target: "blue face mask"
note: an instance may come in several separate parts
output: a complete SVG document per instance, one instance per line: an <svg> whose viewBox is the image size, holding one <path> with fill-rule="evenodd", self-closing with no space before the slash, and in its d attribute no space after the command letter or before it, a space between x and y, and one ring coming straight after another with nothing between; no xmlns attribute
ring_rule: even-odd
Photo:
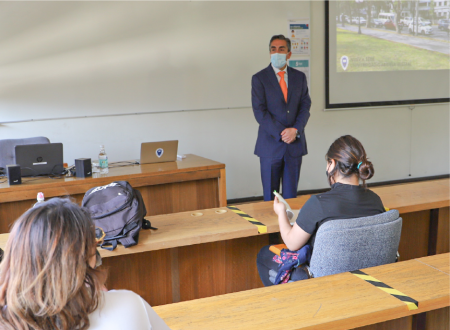
<svg viewBox="0 0 450 330"><path fill-rule="evenodd" d="M287 54L273 53L275 54L271 54L271 62L274 67L279 69L283 68L286 64L286 58Z"/></svg>

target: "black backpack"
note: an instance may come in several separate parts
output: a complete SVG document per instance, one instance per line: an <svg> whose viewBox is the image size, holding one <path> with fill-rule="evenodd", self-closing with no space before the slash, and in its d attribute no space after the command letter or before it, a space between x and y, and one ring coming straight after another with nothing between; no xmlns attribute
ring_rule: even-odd
<svg viewBox="0 0 450 330"><path fill-rule="evenodd" d="M146 212L145 204L139 191L132 188L130 184L126 181L116 181L104 186L94 187L87 191L82 200L82 207L87 208L89 211L96 227L102 228L106 235L103 243L100 247L110 250L114 250L119 242L126 248L138 244L139 232L141 228L147 229L152 228L149 221L144 219ZM113 247L105 247L110 245Z"/></svg>

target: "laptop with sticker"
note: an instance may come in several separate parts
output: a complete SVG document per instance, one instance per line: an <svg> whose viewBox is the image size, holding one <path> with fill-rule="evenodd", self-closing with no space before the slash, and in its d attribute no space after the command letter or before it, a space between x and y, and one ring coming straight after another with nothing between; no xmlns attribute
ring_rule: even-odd
<svg viewBox="0 0 450 330"><path fill-rule="evenodd" d="M165 162L169 162L176 161L177 157L178 145L178 140L174 140L172 141L151 142L141 143L140 164L145 164Z"/></svg>
<svg viewBox="0 0 450 330"><path fill-rule="evenodd" d="M58 175L62 173L64 169L63 166L63 147L62 143L49 143L45 144L37 144L19 145L15 146L15 163L21 165L21 174L24 178L26 176L49 175Z"/></svg>

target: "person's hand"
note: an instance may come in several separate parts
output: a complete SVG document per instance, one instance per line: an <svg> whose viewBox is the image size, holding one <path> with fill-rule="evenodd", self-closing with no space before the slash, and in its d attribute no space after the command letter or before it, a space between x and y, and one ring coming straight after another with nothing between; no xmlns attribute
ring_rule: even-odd
<svg viewBox="0 0 450 330"><path fill-rule="evenodd" d="M279 202L278 198L275 195L274 204L274 212L278 215L285 213L286 213L286 207L284 203Z"/></svg>
<svg viewBox="0 0 450 330"><path fill-rule="evenodd" d="M289 144L295 141L297 129L295 128L287 128L283 130L281 134L282 140L284 142L288 144Z"/></svg>

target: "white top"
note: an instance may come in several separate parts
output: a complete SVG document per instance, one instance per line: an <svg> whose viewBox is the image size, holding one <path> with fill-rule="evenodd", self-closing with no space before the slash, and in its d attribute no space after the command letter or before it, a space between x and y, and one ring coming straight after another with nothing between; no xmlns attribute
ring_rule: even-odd
<svg viewBox="0 0 450 330"><path fill-rule="evenodd" d="M279 74L278 76L278 72L283 71L285 72L284 77L284 79L286 83L286 87L288 88L288 79L287 64L286 67L285 66L284 70L281 70L275 67L271 64L273 69L274 69L276 77L277 77L278 82L280 82L281 78Z"/></svg>
<svg viewBox="0 0 450 330"><path fill-rule="evenodd" d="M112 290L105 293L103 301L99 308L89 315L90 325L89 330L123 330L127 329L140 330L171 330L160 317L156 313L147 302L134 292L125 290Z"/></svg>

